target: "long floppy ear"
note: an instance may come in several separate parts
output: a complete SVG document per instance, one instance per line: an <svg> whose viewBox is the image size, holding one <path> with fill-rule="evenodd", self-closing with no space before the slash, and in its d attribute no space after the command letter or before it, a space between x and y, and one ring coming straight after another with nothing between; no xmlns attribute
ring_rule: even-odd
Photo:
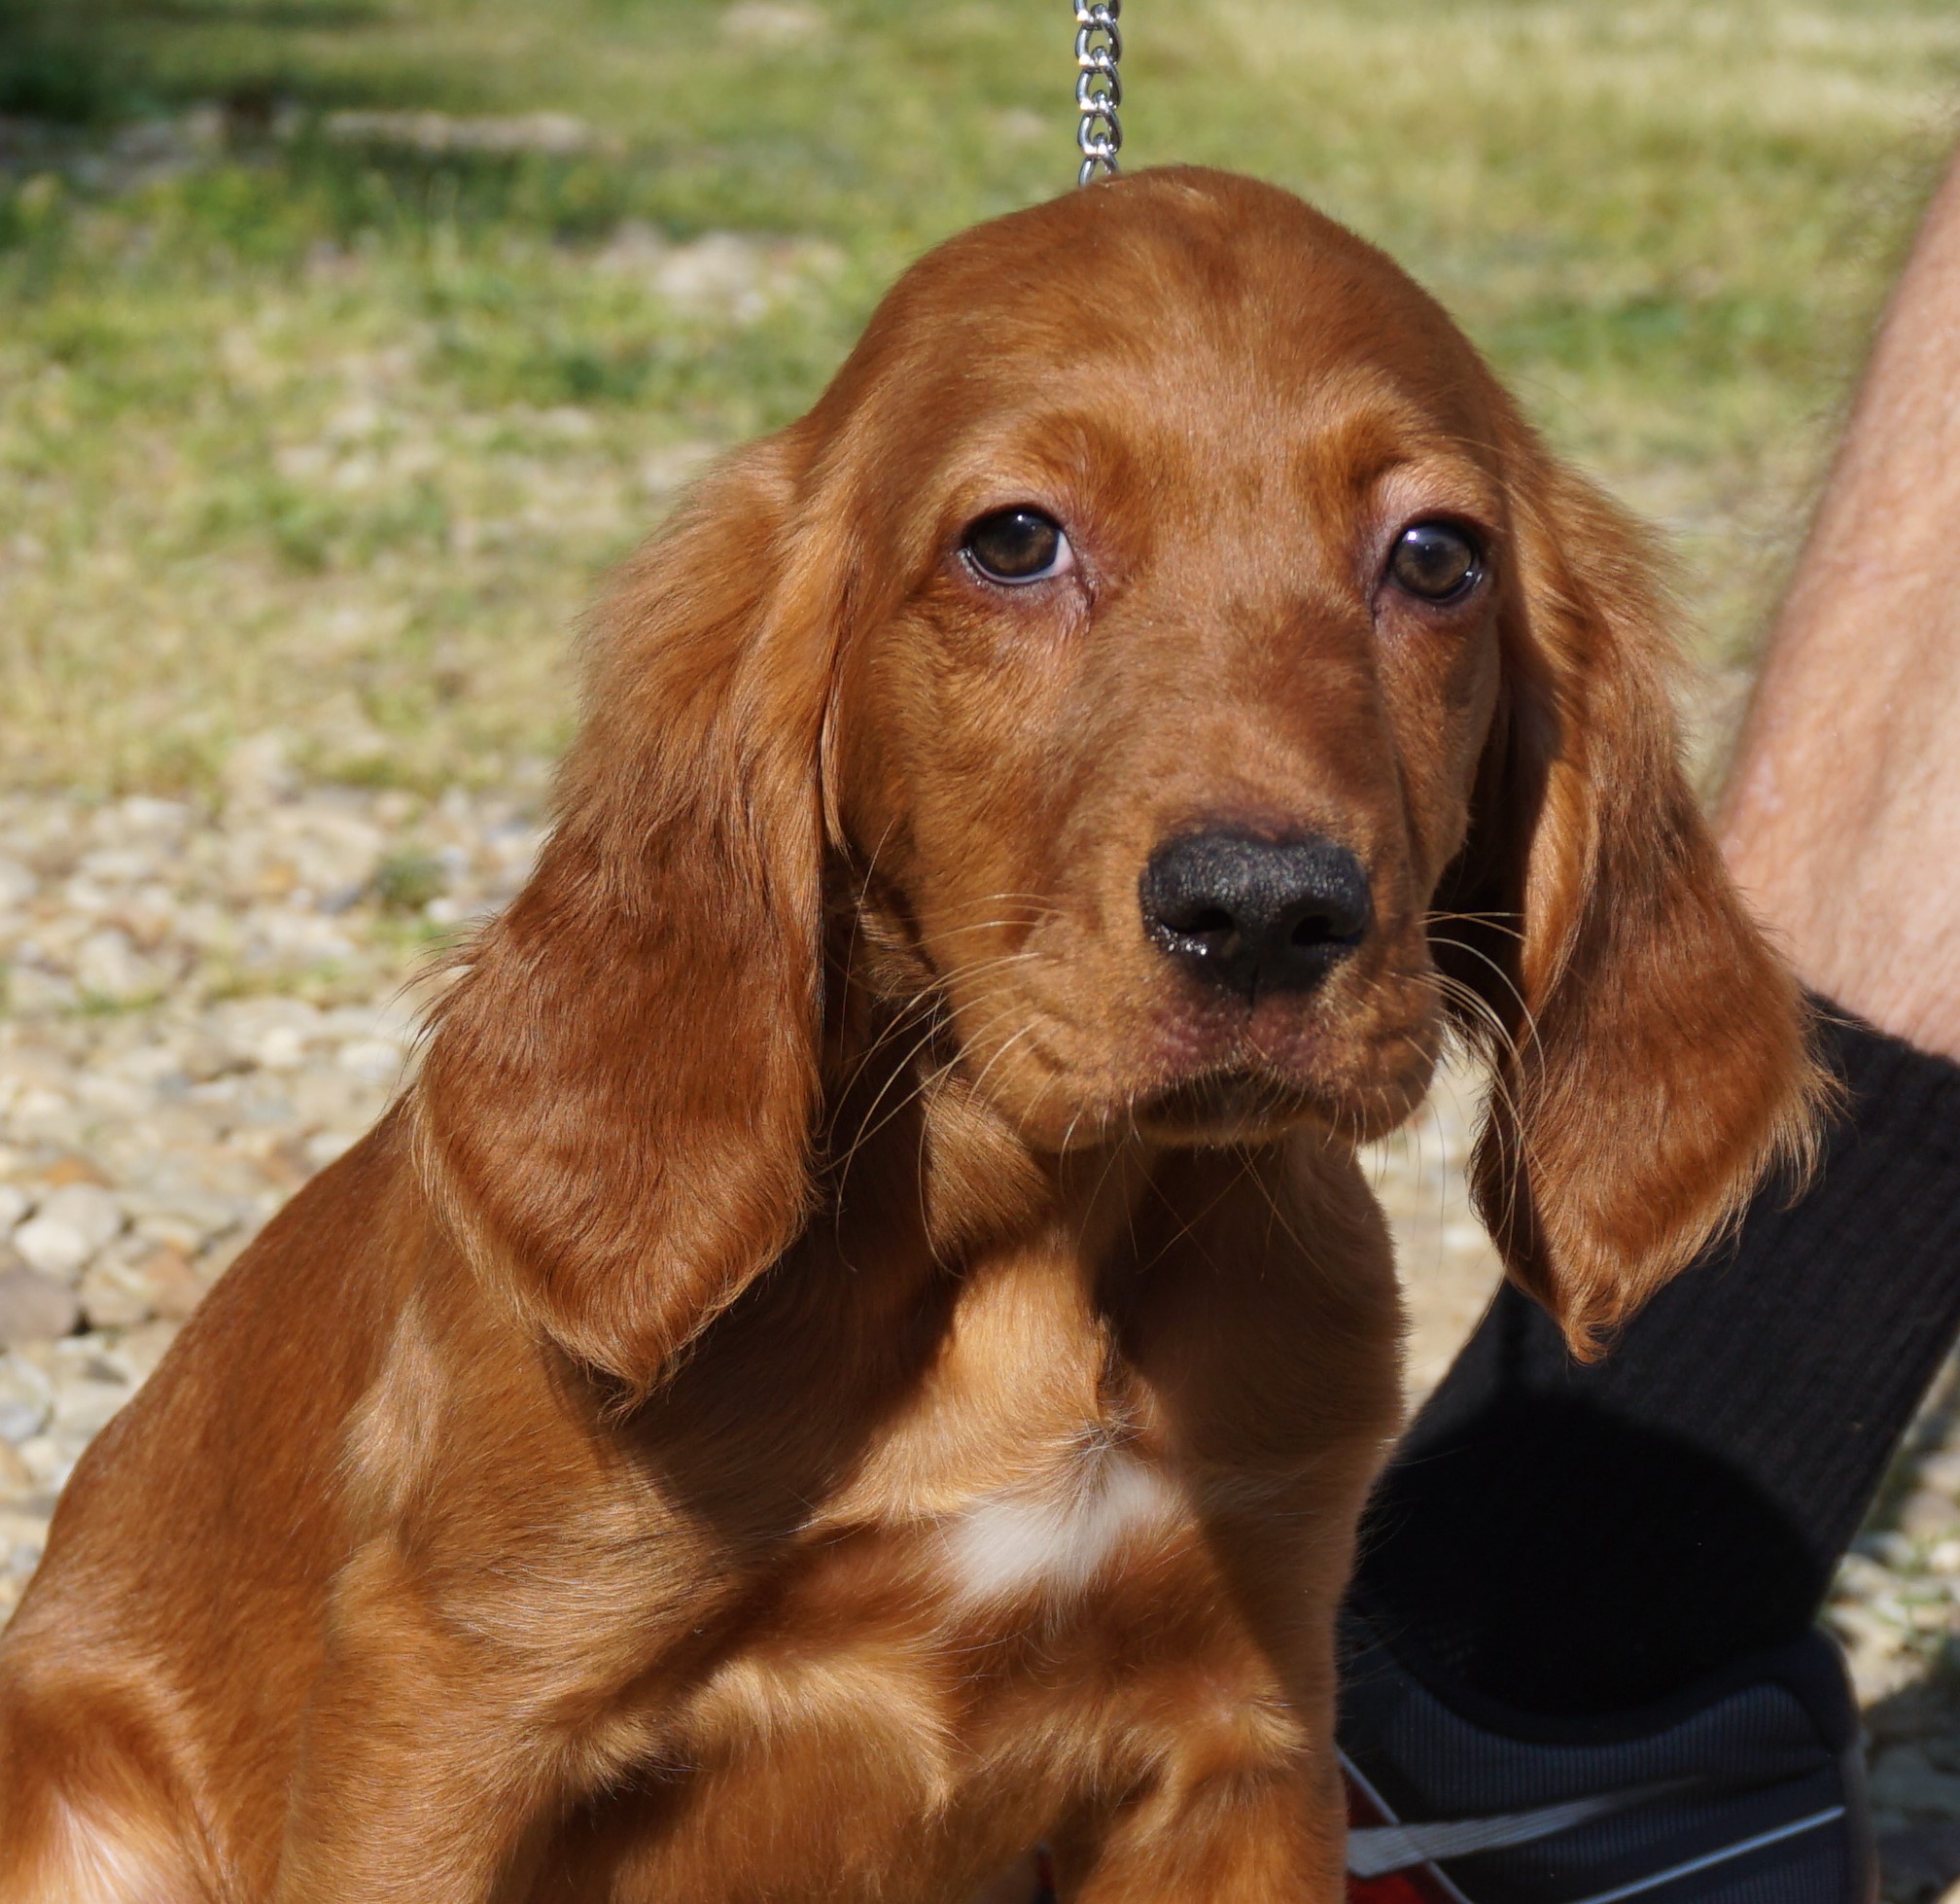
<svg viewBox="0 0 1960 1904"><path fill-rule="evenodd" d="M1467 922L1455 946L1439 934L1438 963L1483 998L1493 1079L1471 1169L1473 1196L1514 1281L1549 1307L1579 1357L1598 1354L1601 1337L1730 1223L1756 1183L1773 1167L1807 1168L1826 1086L1810 1056L1810 1017L1798 986L1738 900L1685 776L1667 687L1674 661L1643 536L1613 506L1525 438L1514 496L1518 573L1508 578L1503 695L1479 786L1470 841L1440 901Z"/></svg>
<svg viewBox="0 0 1960 1904"><path fill-rule="evenodd" d="M466 970L439 1007L416 1092L425 1180L472 1264L572 1355L643 1393L677 1353L792 1241L807 1214L807 1152L817 1094L821 844L820 734L841 605L831 594L841 564L813 553L793 525L795 444L787 436L756 446L705 480L670 530L627 566L589 628L582 726L558 779L554 827L530 883L466 954Z"/></svg>

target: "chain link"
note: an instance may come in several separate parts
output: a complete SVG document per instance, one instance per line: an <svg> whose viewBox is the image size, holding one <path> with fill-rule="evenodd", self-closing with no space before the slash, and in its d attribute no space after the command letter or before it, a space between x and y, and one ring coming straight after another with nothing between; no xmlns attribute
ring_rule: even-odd
<svg viewBox="0 0 1960 1904"><path fill-rule="evenodd" d="M1075 95L1078 110L1077 146L1082 155L1077 184L1087 186L1100 175L1115 176L1122 138L1118 111L1123 96L1118 69L1123 44L1118 21L1122 0L1074 0L1076 27L1075 57L1078 73Z"/></svg>

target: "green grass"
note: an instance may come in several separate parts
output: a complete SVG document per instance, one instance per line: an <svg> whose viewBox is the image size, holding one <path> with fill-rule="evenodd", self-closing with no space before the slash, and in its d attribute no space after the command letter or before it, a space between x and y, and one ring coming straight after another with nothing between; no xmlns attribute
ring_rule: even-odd
<svg viewBox="0 0 1960 1904"><path fill-rule="evenodd" d="M567 630L595 575L640 535L701 454L792 416L813 397L891 274L944 232L1060 189L1069 176L1069 19L1059 0L975 0L928 11L894 0L0 0L0 740L11 780L104 789L207 787L239 736L278 726L312 769L386 785L495 779L564 737ZM1873 318L1944 151L1960 88L1960 16L1909 0L1616 5L1609 0L1132 0L1127 157L1230 163L1293 185L1392 250L1455 310L1561 445L1676 531L1703 654L1732 669L1753 652ZM464 115L575 114L590 136L562 152L439 151L336 135L336 112L426 110ZM660 244L724 230L762 241L763 295L741 303L661 290Z"/></svg>

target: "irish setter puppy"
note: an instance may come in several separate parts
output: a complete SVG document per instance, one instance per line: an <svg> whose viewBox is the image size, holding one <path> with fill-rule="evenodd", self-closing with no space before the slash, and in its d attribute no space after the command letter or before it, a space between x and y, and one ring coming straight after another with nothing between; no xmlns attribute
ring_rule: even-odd
<svg viewBox="0 0 1960 1904"><path fill-rule="evenodd" d="M1512 1274L1554 1310L1582 1354L1704 1241L1777 1154L1802 1148L1815 1090L1800 997L1735 901L1676 763L1662 617L1628 523L1546 452L1448 317L1384 257L1278 190L1208 171L1166 169L1074 194L956 237L904 276L810 415L725 462L614 585L590 636L585 712L536 877L467 953L412 1090L263 1232L74 1474L41 1569L0 1649L0 1896L9 1904L963 1899L1037 1839L1053 1845L1065 1895L1096 1904L1327 1904L1341 1893L1343 1823L1331 1735L1332 1622L1365 1490L1397 1422L1399 1310L1386 1233L1352 1152L1416 1111L1452 1025L1488 1054L1494 1084L1475 1178Z"/></svg>

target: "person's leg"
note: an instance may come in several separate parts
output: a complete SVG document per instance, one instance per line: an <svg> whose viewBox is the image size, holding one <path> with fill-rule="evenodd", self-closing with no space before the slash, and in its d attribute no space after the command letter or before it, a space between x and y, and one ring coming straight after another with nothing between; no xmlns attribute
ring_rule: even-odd
<svg viewBox="0 0 1960 1904"><path fill-rule="evenodd" d="M1819 1688L1805 1638L1837 1562L1878 1488L1894 1446L1960 1328L1960 162L1933 203L1898 289L1768 655L1722 812L1724 843L1738 881L1829 1009L1865 1021L1833 1026L1829 1042L1850 1096L1814 1188L1793 1209L1775 1192L1759 1197L1736 1243L1683 1276L1632 1322L1603 1362L1581 1368L1529 1302L1506 1290L1414 1426L1376 1498L1355 1595L1369 1630L1416 1676L1357 1694L1348 1724L1353 1751L1395 1773L1391 1730L1448 1784L1443 1758L1473 1747L1419 1736L1465 1715L1522 1736L1539 1719L1610 1734L1630 1711L1719 1695L1727 1674L1784 1675L1827 1752L1840 1750L1849 1706ZM1546 1770L1522 1759L1480 1790L1490 1812ZM1409 1716L1434 1691L1456 1706ZM1712 1813L1694 1829L1722 1835Z"/></svg>
<svg viewBox="0 0 1960 1904"><path fill-rule="evenodd" d="M1731 867L1807 982L1876 1027L1924 1050L1960 1063L1960 164L1954 166L1933 203L1895 297L1763 667L1720 819Z"/></svg>

